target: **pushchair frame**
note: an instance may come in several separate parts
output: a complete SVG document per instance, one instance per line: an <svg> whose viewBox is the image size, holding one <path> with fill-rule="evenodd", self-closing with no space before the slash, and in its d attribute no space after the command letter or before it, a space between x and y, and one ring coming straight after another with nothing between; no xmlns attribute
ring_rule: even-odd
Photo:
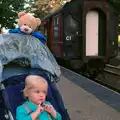
<svg viewBox="0 0 120 120"><path fill-rule="evenodd" d="M47 47L46 47L39 41L35 38L30 36L25 36L13 34L14 35L0 35L0 57L1 55L0 62L0 76L1 80L0 85L0 91L3 98L4 102L3 102L5 110L4 116L7 116L3 119L15 120L15 114L12 109L11 106L13 105L9 105L9 97L13 94L7 94L10 92L11 88L15 87L18 89L19 87L17 87L14 85L21 84L19 85L24 84L25 76L29 75L30 74L34 74L42 76L46 79L49 85L52 92L50 93L54 92L54 96L52 99L54 98L56 101L56 106L59 106L59 110L61 109L62 110L58 112L61 112L63 119L64 120L68 120L70 119L65 107L61 96L56 86L56 83L59 77L60 73L60 69L51 53L50 52ZM27 58L25 52L27 52L19 47L24 47L21 45L21 43L22 42L26 44L25 48L27 49L33 45L33 53L34 53L32 57L27 55ZM21 66L19 63L23 61L26 62L26 58L28 61L28 67L25 62L25 66ZM21 76L19 75L24 76L23 82L22 80L16 80ZM44 64L47 66L45 66L41 63L45 63L43 58L46 58L48 63ZM18 38L22 38L22 39L21 42L19 41ZM5 37L5 41L1 43L1 42ZM29 52L29 50L26 51L30 54L33 54ZM19 52L24 51L24 55L22 52L22 54ZM6 48L10 48L9 49L7 52ZM31 39L35 42L31 42ZM41 52L37 51L39 50L43 51ZM24 97L25 96L22 96L22 100ZM21 89L19 90L23 89L23 85ZM19 92L20 94L22 93L20 92ZM37 45L37 47L35 46L36 45ZM40 49L37 48L39 47ZM47 68L45 67L48 66ZM12 47L12 51L11 49ZM15 48L15 52L14 50ZM8 55L7 53L8 51ZM10 55L11 53L11 57Z"/></svg>

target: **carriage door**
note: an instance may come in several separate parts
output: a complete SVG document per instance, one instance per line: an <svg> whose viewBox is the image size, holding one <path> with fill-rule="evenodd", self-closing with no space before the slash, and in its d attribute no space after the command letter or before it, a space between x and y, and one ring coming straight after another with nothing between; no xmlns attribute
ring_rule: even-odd
<svg viewBox="0 0 120 120"><path fill-rule="evenodd" d="M98 36L99 30L98 32L99 22L99 13L96 11L91 10L91 11L88 12L86 16L86 56L98 56Z"/></svg>

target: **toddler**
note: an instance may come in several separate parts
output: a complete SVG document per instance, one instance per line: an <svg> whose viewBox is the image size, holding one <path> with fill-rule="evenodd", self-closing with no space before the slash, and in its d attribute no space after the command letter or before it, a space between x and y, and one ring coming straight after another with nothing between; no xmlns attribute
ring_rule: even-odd
<svg viewBox="0 0 120 120"><path fill-rule="evenodd" d="M26 77L25 82L25 87L23 93L24 91L24 96L27 97L28 100L22 105L17 107L16 114L16 119L19 120L62 120L61 116L54 108L51 104L51 103L45 100L46 98L48 87L47 81L43 78L39 76L35 75L30 75Z"/></svg>

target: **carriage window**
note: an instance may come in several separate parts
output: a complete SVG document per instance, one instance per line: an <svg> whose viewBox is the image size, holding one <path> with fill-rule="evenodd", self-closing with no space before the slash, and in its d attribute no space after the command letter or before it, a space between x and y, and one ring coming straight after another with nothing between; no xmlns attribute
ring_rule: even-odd
<svg viewBox="0 0 120 120"><path fill-rule="evenodd" d="M56 22L57 26L59 22L59 18L57 16L57 22L56 20L57 24Z"/></svg>
<svg viewBox="0 0 120 120"><path fill-rule="evenodd" d="M44 30L44 34L47 39L47 27L45 27Z"/></svg>
<svg viewBox="0 0 120 120"><path fill-rule="evenodd" d="M46 38L48 37L48 22L46 21L44 21L40 28L40 29Z"/></svg>
<svg viewBox="0 0 120 120"><path fill-rule="evenodd" d="M56 16L53 18L53 36L54 40L58 40L59 38L58 39L59 35L59 18L60 17Z"/></svg>

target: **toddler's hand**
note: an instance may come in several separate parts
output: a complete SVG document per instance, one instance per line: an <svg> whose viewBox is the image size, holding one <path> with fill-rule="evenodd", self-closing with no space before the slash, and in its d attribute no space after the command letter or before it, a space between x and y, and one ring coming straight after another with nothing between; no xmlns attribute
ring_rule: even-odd
<svg viewBox="0 0 120 120"><path fill-rule="evenodd" d="M51 114L55 119L57 116L56 112L53 106L51 105L45 104L44 106L46 111Z"/></svg>
<svg viewBox="0 0 120 120"><path fill-rule="evenodd" d="M36 113L39 114L44 111L44 108L40 105L39 104L37 110L36 108Z"/></svg>
<svg viewBox="0 0 120 120"><path fill-rule="evenodd" d="M36 119L41 112L45 110L44 109L43 107L39 105L35 112L32 112L31 114L32 120L36 120Z"/></svg>

